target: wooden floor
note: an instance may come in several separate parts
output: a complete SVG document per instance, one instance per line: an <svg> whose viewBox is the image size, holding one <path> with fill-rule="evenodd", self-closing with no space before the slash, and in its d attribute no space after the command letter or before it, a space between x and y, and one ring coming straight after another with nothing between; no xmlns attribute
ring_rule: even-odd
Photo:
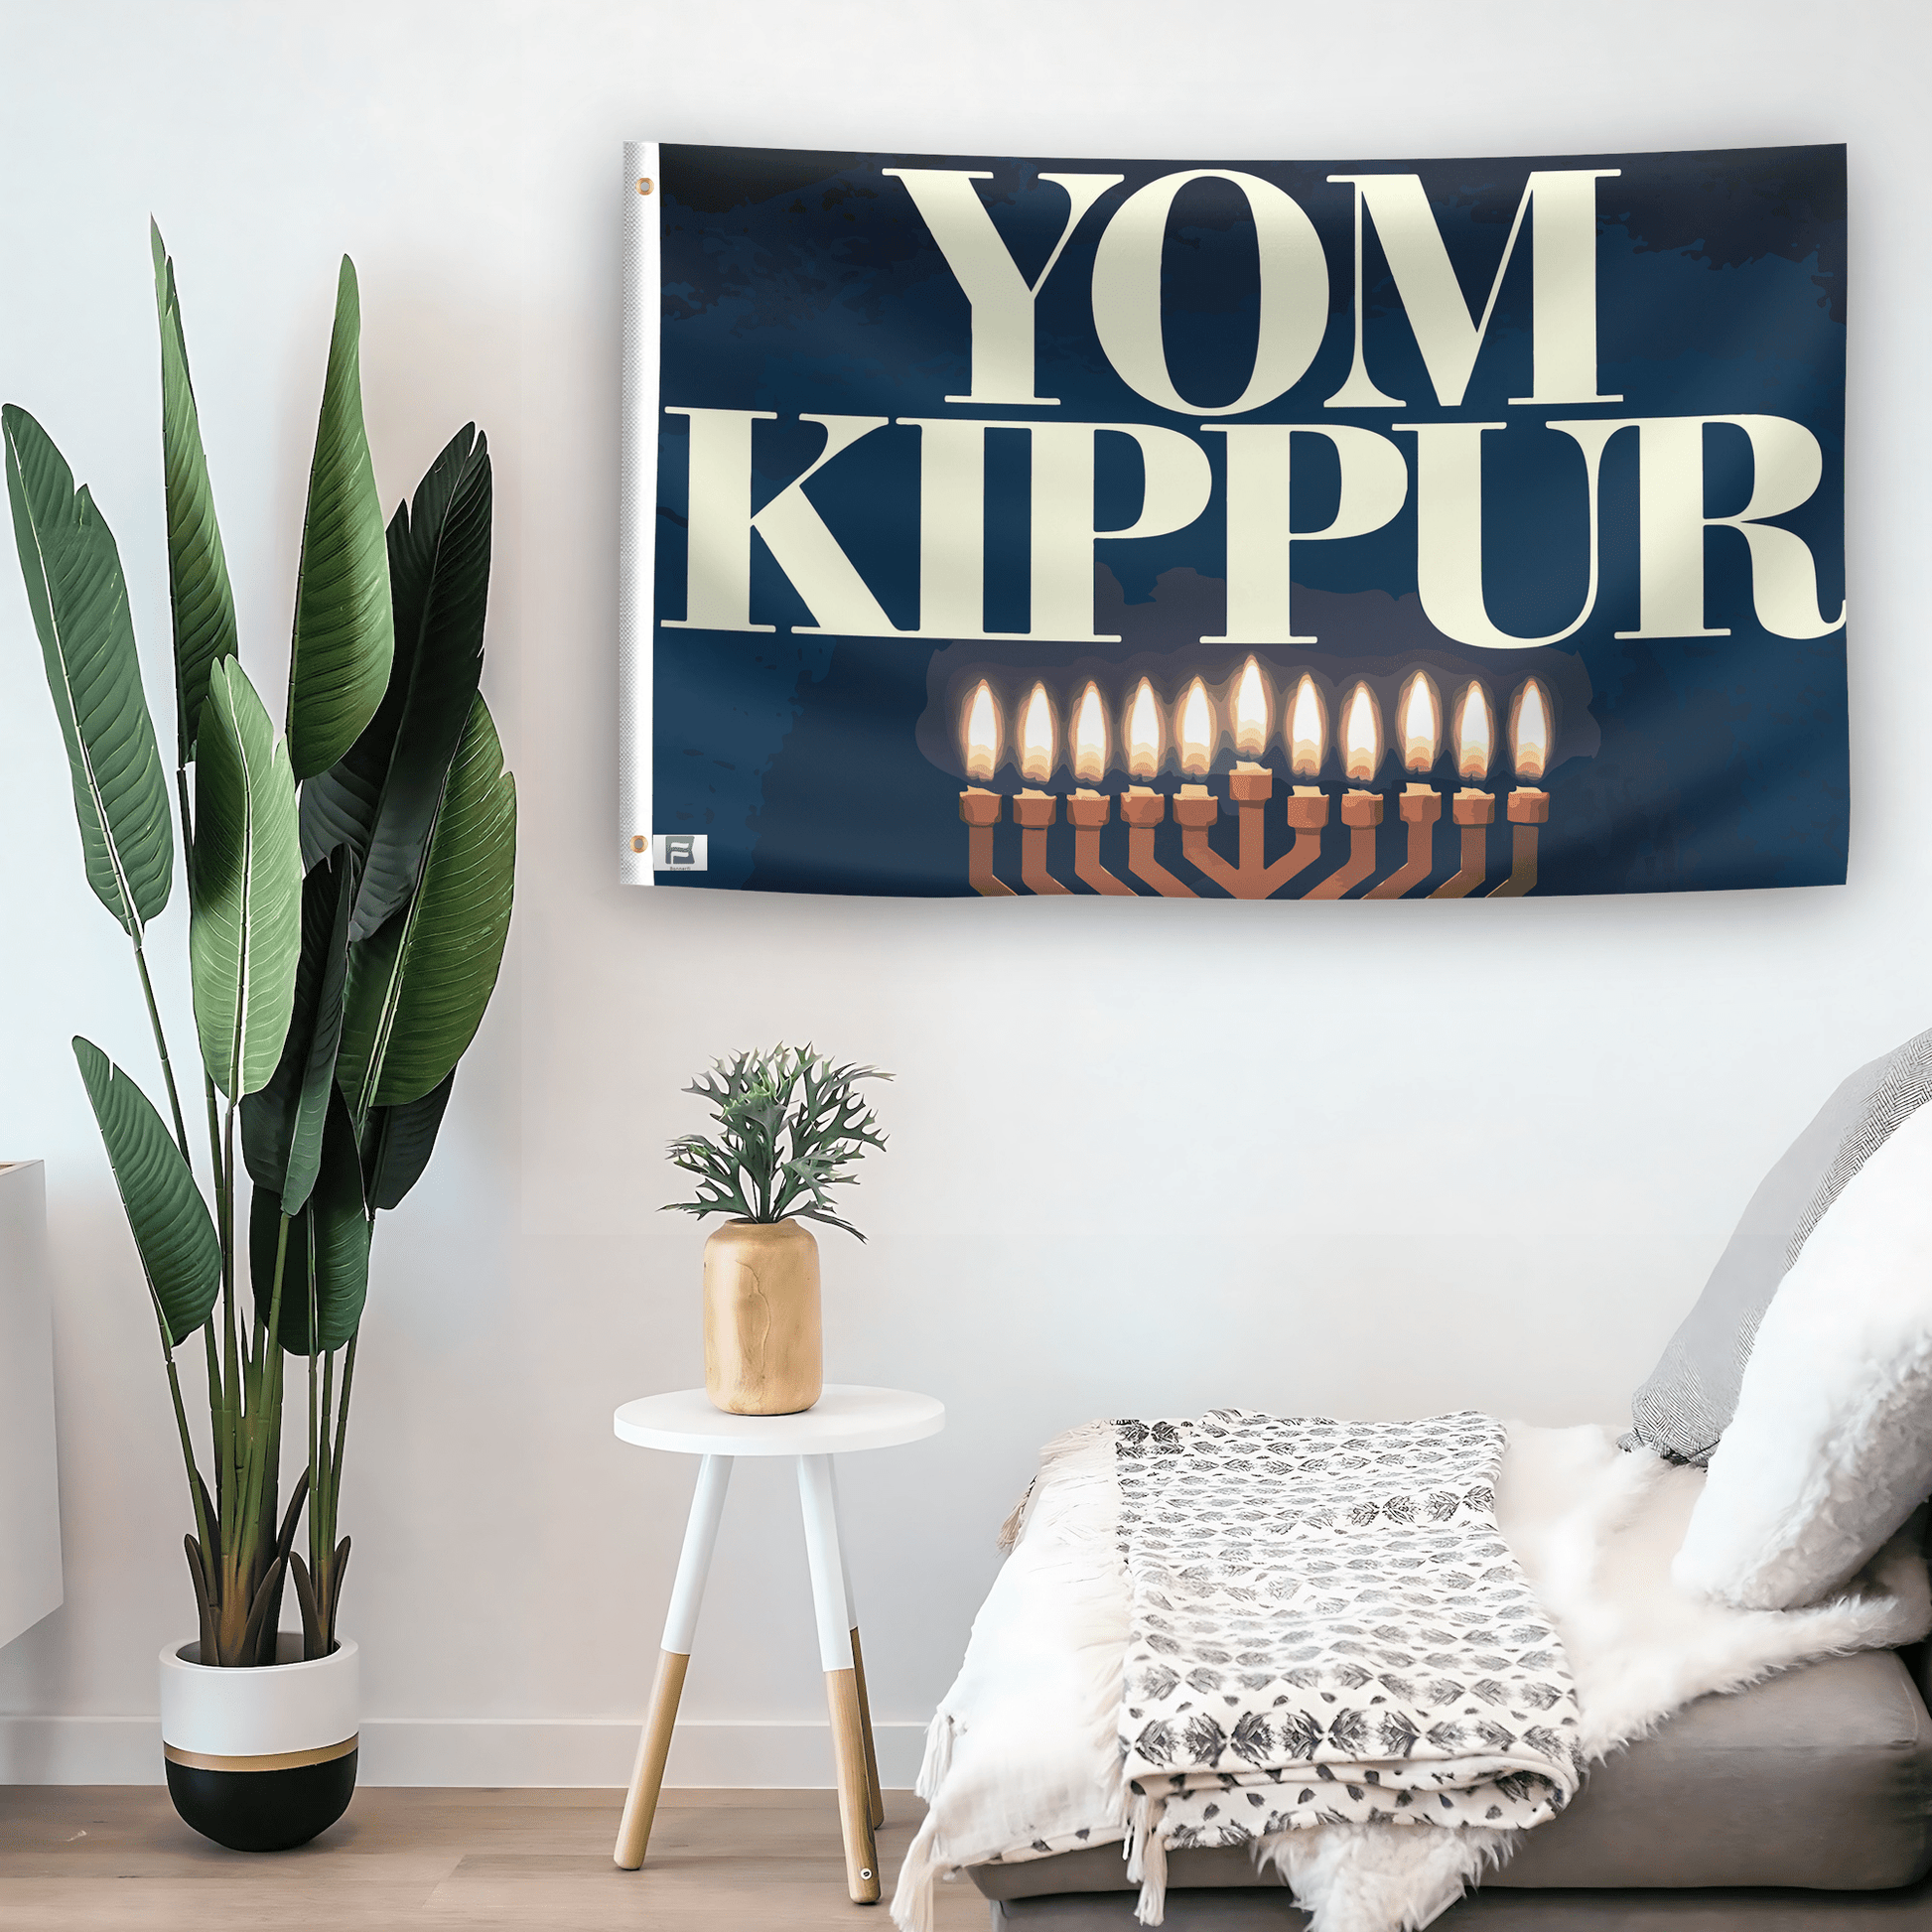
<svg viewBox="0 0 1932 1932"><path fill-rule="evenodd" d="M665 1791L645 1867L624 1873L610 1859L622 1794L617 1791L358 1789L345 1818L307 1848L272 1856L233 1855L199 1837L177 1820L164 1787L0 1786L0 1932L413 1932L514 1927L524 1932L892 1932L887 1906L859 1907L847 1900L834 1793L827 1791ZM887 1898L922 1807L912 1795L890 1792L879 1847ZM987 1932L987 1906L968 1883L938 1886L937 1932Z"/></svg>

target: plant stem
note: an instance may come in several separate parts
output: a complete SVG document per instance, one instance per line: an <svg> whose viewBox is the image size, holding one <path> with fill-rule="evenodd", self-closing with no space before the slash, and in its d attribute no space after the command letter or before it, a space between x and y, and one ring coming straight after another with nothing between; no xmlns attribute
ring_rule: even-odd
<svg viewBox="0 0 1932 1932"><path fill-rule="evenodd" d="M225 1464L228 1481L227 1494L234 1502L222 1504L224 1565L231 1566L237 1554L233 1535L244 1501L239 1485L240 1468L235 1461L242 1419L240 1408L242 1392L234 1310L233 1202L231 1185L233 1147L234 1104L230 1102L226 1112L224 1142L217 1170L220 1179L223 1329L222 1362L223 1415L226 1432Z"/></svg>
<svg viewBox="0 0 1932 1932"><path fill-rule="evenodd" d="M314 1462L312 1468L309 1513L311 1582L315 1590L323 1654L328 1654L330 1563L335 1519L333 1496L331 1431L335 1395L336 1351L324 1350L322 1388Z"/></svg>
<svg viewBox="0 0 1932 1932"><path fill-rule="evenodd" d="M269 1458L279 1448L279 1405L273 1385L279 1348L274 1348L271 1344L258 1351L250 1377L252 1399L243 1491L241 1501L240 1547L250 1597L260 1581L257 1562L262 1524L262 1505L267 1486ZM290 1217L283 1215L280 1220L269 1319L271 1326L278 1324ZM272 1538L275 1528L271 1521L268 1532Z"/></svg>
<svg viewBox="0 0 1932 1932"><path fill-rule="evenodd" d="M330 1566L330 1577L324 1625L325 1642L333 1647L339 1606L337 1594L338 1579L334 1569L335 1533L337 1526L341 1476L343 1465L358 1332L350 1336L344 1354L344 1370L336 1417L337 1431L335 1449L331 1461L326 1558Z"/></svg>
<svg viewBox="0 0 1932 1932"><path fill-rule="evenodd" d="M198 1538L201 1546L204 1575L208 1575L210 1534L203 1501L203 1490L182 1395L178 1368L164 1330L163 1339L164 1358L191 1494L191 1504L196 1521Z"/></svg>
<svg viewBox="0 0 1932 1932"><path fill-rule="evenodd" d="M191 1161L188 1139L165 1035L141 941L135 940L134 954L169 1098L177 1142L185 1162Z"/></svg>
<svg viewBox="0 0 1932 1932"><path fill-rule="evenodd" d="M345 1446L357 1339L359 1330L349 1337L345 1353L342 1391L337 1415L338 1433L333 1460L331 1506L333 1516L337 1500Z"/></svg>

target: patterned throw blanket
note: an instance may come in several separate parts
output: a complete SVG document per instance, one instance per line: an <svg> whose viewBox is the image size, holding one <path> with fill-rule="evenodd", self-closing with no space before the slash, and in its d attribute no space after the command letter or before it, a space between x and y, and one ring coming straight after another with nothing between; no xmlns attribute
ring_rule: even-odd
<svg viewBox="0 0 1932 1932"><path fill-rule="evenodd" d="M1527 1828L1560 1813L1582 1780L1577 1701L1562 1649L1495 1521L1494 1487L1507 1433L1498 1421L1471 1411L1416 1422L1364 1424L1218 1410L1194 1422L1113 1424L1120 1546L1130 1592L1130 1631L1120 1714L1120 1746L1132 1800L1129 1876L1143 1882L1142 1918L1159 1923L1169 1849L1236 1844L1311 1825L1372 1823Z"/></svg>

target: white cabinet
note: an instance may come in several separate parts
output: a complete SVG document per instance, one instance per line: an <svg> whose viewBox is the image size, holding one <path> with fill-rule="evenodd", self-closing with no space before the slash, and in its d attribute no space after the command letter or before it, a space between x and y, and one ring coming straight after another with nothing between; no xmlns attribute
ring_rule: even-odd
<svg viewBox="0 0 1932 1932"><path fill-rule="evenodd" d="M0 1164L0 1644L5 1644L62 1603L63 1589L56 1449L51 1292L46 1258L44 1166L39 1162Z"/></svg>

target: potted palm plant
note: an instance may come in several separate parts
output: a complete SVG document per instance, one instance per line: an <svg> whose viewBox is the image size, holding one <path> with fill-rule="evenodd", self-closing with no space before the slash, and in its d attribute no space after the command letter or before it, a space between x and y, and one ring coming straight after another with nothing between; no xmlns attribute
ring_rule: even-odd
<svg viewBox="0 0 1932 1932"><path fill-rule="evenodd" d="M733 1414L775 1415L806 1411L818 1401L823 1388L820 1277L816 1239L802 1221L813 1220L866 1238L832 1210L829 1188L852 1183L866 1149L886 1147L875 1116L857 1089L859 1081L893 1077L870 1066L836 1065L812 1048L780 1045L717 1060L685 1090L707 1101L718 1129L716 1135L687 1134L670 1143L671 1164L698 1178L694 1199L666 1204L666 1211L731 1217L707 1239L703 1261L705 1358L708 1395L717 1408Z"/></svg>
<svg viewBox="0 0 1932 1932"><path fill-rule="evenodd" d="M336 1627L349 1540L337 1537L341 1474L373 1223L424 1172L461 1058L479 1027L500 965L513 892L515 792L479 685L489 559L490 474L484 439L466 426L384 531L362 419L357 279L344 258L305 513L284 729L280 737L240 661L234 609L190 374L174 271L157 229L152 243L161 345L165 494L177 715L174 802L142 684L127 594L113 533L40 423L15 404L0 410L8 490L24 581L66 749L89 885L127 934L155 1044L167 1116L133 1077L82 1037L73 1046L145 1274L186 1478L191 1527L185 1542L200 1634L161 1656L166 1776L179 1811L198 1831L239 1850L300 1844L339 1818L354 1786L357 1649ZM173 887L176 809L188 860L189 951L203 1093L184 1102L145 951ZM287 1500L279 1496L288 1357L306 1377L307 1458ZM198 1446L182 1369L200 1359L208 1420ZM302 1627L282 1633L279 1610L292 1584Z"/></svg>

